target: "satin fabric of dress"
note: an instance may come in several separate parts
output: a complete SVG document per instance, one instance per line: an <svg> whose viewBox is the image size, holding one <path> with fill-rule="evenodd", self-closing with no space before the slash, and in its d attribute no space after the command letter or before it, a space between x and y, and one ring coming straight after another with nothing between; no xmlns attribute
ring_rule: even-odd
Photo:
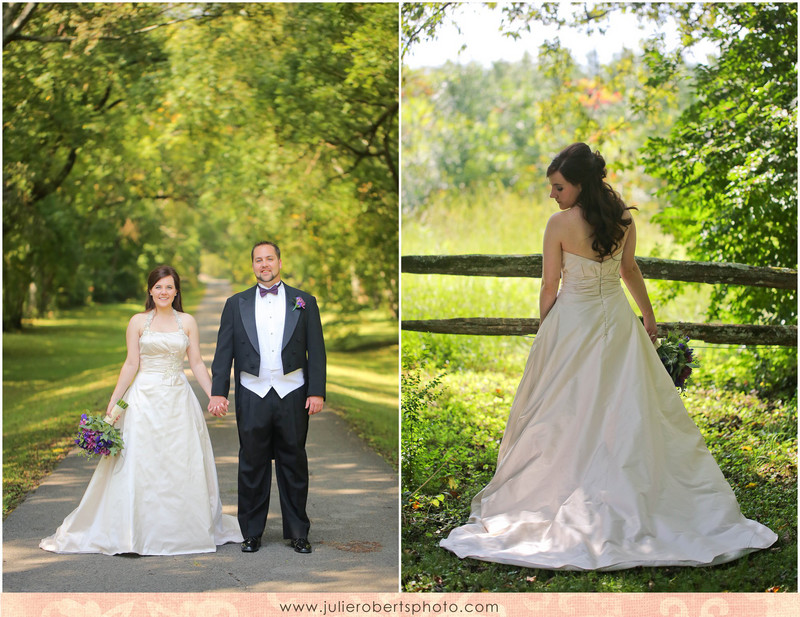
<svg viewBox="0 0 800 617"><path fill-rule="evenodd" d="M201 407L183 371L183 359L189 340L182 330L174 332L150 332L147 328L140 338L140 368L124 399L129 405L118 422L125 446L119 455L101 459L80 503L53 535L42 540L39 546L45 550L62 553L85 553L163 555L214 552L217 545L243 541L236 517L223 514L212 447Z"/></svg>
<svg viewBox="0 0 800 617"><path fill-rule="evenodd" d="M766 527L743 517L734 495L685 408L642 325L633 313L619 280L621 254L602 262L563 252L562 283L558 297L535 339L511 410L499 452L497 470L491 482L473 498L468 524L455 529L440 544L461 557L537 568L572 570L613 570L639 566L708 565L726 562L775 543L776 535Z"/></svg>

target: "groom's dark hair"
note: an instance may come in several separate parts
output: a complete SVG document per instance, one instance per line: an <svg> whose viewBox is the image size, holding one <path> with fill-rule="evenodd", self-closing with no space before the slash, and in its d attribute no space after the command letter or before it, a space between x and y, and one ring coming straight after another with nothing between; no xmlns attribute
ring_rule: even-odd
<svg viewBox="0 0 800 617"><path fill-rule="evenodd" d="M269 241L261 241L256 243L253 247L251 251L251 262L253 261L255 248L259 246L265 245L269 245L273 247L279 260L281 259L280 249L276 243Z"/></svg>

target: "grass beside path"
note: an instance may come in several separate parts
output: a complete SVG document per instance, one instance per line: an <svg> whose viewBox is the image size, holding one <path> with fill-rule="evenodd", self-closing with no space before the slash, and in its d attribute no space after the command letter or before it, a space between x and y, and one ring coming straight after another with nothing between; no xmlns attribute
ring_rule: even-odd
<svg viewBox="0 0 800 617"><path fill-rule="evenodd" d="M129 318L142 307L132 303L88 307L69 311L57 319L38 319L28 322L24 332L5 333L3 337L3 513L4 517L51 471L73 446L73 440L80 415L85 410L104 410L113 389L126 353L125 332Z"/></svg>
<svg viewBox="0 0 800 617"><path fill-rule="evenodd" d="M399 431L398 426L399 393L398 388L399 362L398 329L397 320L384 314L375 312L364 312L359 314L323 316L328 362L327 386L329 406L346 420L357 434L386 459L393 467L397 468Z"/></svg>

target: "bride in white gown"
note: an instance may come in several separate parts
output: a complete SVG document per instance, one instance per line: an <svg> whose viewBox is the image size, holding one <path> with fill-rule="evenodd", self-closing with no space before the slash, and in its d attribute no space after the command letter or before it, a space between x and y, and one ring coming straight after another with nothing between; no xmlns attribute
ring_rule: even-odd
<svg viewBox="0 0 800 617"><path fill-rule="evenodd" d="M515 397L499 451L497 470L491 482L473 498L468 523L453 530L440 545L464 558L554 570L612 570L643 566L720 564L773 544L778 538L771 530L742 516L736 499L655 352L656 324L644 282L634 259L636 232L630 211L605 180L605 160L584 144L573 144L555 158L547 172L560 211L551 217L545 230L540 305L541 324ZM620 275L642 313L644 326L635 316L620 285Z"/></svg>
<svg viewBox="0 0 800 617"><path fill-rule="evenodd" d="M145 312L132 316L127 331L127 356L107 409L109 416L118 398L123 398L129 406L115 423L121 430L125 447L119 455L103 457L99 463L79 505L64 521L54 534L40 541L40 548L57 553L84 553L162 555L214 552L217 546L230 542L242 542L237 518L222 513L216 469L210 440L201 407L183 371L183 358L187 353L193 374L206 394L210 394L211 381L200 354L197 324L190 314L182 313L178 272L167 265L153 270L148 279L148 298Z"/></svg>

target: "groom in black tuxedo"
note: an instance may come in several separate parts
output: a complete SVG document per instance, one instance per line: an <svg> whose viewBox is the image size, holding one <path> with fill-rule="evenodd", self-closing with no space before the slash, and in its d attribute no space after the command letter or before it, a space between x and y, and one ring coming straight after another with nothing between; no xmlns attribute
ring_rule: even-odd
<svg viewBox="0 0 800 617"><path fill-rule="evenodd" d="M306 512L308 488L308 467L305 447L309 417L322 410L326 381L326 357L319 311L314 296L290 287L281 281L280 249L273 242L258 242L250 253L257 285L228 298L222 312L215 355L212 364L212 393L208 408L215 417L227 414L231 367L233 363L235 382L235 408L240 446L238 478L238 519L244 539L242 552L256 552L260 547L268 512L273 458L279 492L284 536L298 553L311 553L311 546L307 539L310 525Z"/></svg>

